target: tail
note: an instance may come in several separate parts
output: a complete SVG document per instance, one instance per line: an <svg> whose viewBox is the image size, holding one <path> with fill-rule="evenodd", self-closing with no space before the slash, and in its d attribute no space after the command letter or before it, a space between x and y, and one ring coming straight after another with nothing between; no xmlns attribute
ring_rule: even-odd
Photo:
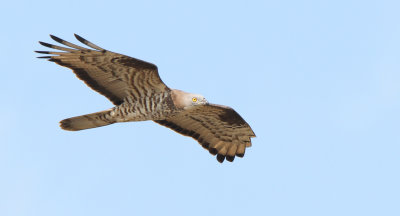
<svg viewBox="0 0 400 216"><path fill-rule="evenodd" d="M115 123L115 122L110 115L111 109L107 110L90 114L74 117L66 119L60 121L60 127L65 130L74 131L82 130L104 126Z"/></svg>

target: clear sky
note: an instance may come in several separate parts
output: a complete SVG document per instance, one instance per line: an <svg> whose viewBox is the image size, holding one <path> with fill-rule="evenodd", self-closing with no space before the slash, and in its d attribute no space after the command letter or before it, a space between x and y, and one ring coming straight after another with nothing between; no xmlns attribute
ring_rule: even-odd
<svg viewBox="0 0 400 216"><path fill-rule="evenodd" d="M400 1L337 0L333 1L105 1L91 1L3 1L0 10L1 71L0 172L0 215L7 216L200 215L307 215L400 215ZM77 132L62 131L57 123L65 118L107 109L113 106L107 99L88 88L70 70L36 57L34 50L49 50L40 46L37 41L51 42L50 33L75 43L74 32L107 49L155 63L164 82L172 88L203 94L210 102L233 107L248 121L257 135L244 158L220 164L194 140L151 122L126 123Z"/></svg>

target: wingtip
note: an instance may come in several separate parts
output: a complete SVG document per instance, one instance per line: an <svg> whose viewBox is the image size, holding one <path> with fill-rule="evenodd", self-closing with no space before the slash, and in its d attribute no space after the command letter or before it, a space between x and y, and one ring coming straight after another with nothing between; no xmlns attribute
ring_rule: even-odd
<svg viewBox="0 0 400 216"><path fill-rule="evenodd" d="M75 33L74 34L75 38L82 43L94 49L100 51L105 52L107 51L103 48L98 46L87 40L79 35Z"/></svg>
<svg viewBox="0 0 400 216"><path fill-rule="evenodd" d="M39 41L39 45L40 43L41 45L49 48L53 48L55 46L51 44L45 42Z"/></svg>
<svg viewBox="0 0 400 216"><path fill-rule="evenodd" d="M50 54L50 52L48 51L35 51L37 50L33 51L40 54ZM43 59L48 59L52 57L50 56L40 56L36 58Z"/></svg>
<svg viewBox="0 0 400 216"><path fill-rule="evenodd" d="M209 151L210 154L215 155L217 154L218 150L215 148L210 148Z"/></svg>
<svg viewBox="0 0 400 216"><path fill-rule="evenodd" d="M64 42L64 40L58 37L51 34L50 35L50 36L53 40L57 42L62 43Z"/></svg>
<svg viewBox="0 0 400 216"><path fill-rule="evenodd" d="M50 54L49 51L33 51L40 54Z"/></svg>
<svg viewBox="0 0 400 216"><path fill-rule="evenodd" d="M75 33L74 34L75 38L79 41L83 43L85 43L81 41L88 41L79 35Z"/></svg>
<svg viewBox="0 0 400 216"><path fill-rule="evenodd" d="M240 154L237 154L235 155L241 158L245 157L244 156L244 153Z"/></svg>
<svg viewBox="0 0 400 216"><path fill-rule="evenodd" d="M217 158L218 162L223 163L225 159L225 155L219 154L218 154L216 158Z"/></svg>
<svg viewBox="0 0 400 216"><path fill-rule="evenodd" d="M226 158L227 161L232 162L234 161L235 157L236 156L231 156L227 155Z"/></svg>

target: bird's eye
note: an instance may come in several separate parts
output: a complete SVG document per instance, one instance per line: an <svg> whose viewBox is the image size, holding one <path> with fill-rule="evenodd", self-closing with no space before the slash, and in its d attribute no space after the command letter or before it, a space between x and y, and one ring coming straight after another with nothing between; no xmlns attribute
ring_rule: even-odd
<svg viewBox="0 0 400 216"><path fill-rule="evenodd" d="M197 98L195 97L193 97L192 100L193 102L197 102Z"/></svg>

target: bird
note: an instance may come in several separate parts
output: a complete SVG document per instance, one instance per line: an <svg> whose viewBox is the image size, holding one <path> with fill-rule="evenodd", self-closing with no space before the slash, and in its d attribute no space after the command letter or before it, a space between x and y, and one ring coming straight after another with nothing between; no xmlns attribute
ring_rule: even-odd
<svg viewBox="0 0 400 216"><path fill-rule="evenodd" d="M53 35L49 36L60 45L55 45L39 41L39 43L45 47L57 50L55 51L34 51L40 54L45 54L37 58L43 58L72 70L79 79L92 89L109 99L115 106L104 111L68 118L60 121L60 127L65 130L76 131L104 126L116 123L142 121L151 120L182 135L191 137L212 154L221 164L225 159L232 163L236 157L243 157L246 149L252 145L251 141L256 135L247 122L231 107L209 103L203 95L184 92L184 91L170 88L162 81L159 75L157 66L151 63L104 49L74 33L75 38L87 47L76 45Z"/></svg>

